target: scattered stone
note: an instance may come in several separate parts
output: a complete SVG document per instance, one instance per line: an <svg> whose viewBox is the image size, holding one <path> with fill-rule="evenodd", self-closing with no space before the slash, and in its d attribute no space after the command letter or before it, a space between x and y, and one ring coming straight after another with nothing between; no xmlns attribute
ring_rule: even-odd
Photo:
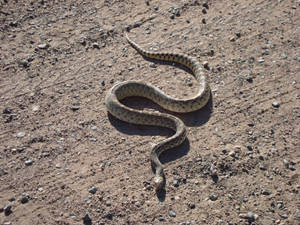
<svg viewBox="0 0 300 225"><path fill-rule="evenodd" d="M25 163L26 166L31 166L33 163L33 161L31 160L26 160Z"/></svg>
<svg viewBox="0 0 300 225"><path fill-rule="evenodd" d="M42 43L44 44L39 44L37 47L40 49L46 49L50 47L50 45L46 43Z"/></svg>
<svg viewBox="0 0 300 225"><path fill-rule="evenodd" d="M158 220L162 222L166 220L164 218L161 214L158 219Z"/></svg>
<svg viewBox="0 0 300 225"><path fill-rule="evenodd" d="M246 145L246 146L249 151L252 151L253 149L253 147L249 144Z"/></svg>
<svg viewBox="0 0 300 225"><path fill-rule="evenodd" d="M105 86L105 81L103 79L101 82L102 87L103 86Z"/></svg>
<svg viewBox="0 0 300 225"><path fill-rule="evenodd" d="M27 195L23 195L20 201L23 205L24 204L28 202L29 200L29 196Z"/></svg>
<svg viewBox="0 0 300 225"><path fill-rule="evenodd" d="M91 225L92 223L92 221L89 213L88 213L83 217L83 221L84 225Z"/></svg>
<svg viewBox="0 0 300 225"><path fill-rule="evenodd" d="M70 108L74 111L76 111L80 109L80 107L76 105L74 105Z"/></svg>
<svg viewBox="0 0 300 225"><path fill-rule="evenodd" d="M237 39L233 36L232 37L231 36L229 40L232 42L233 42Z"/></svg>
<svg viewBox="0 0 300 225"><path fill-rule="evenodd" d="M176 213L172 210L169 211L169 216L172 217L176 217Z"/></svg>
<svg viewBox="0 0 300 225"><path fill-rule="evenodd" d="M24 67L24 68L28 68L30 65L28 61L29 60L24 59L20 59L22 60L19 60L18 64L19 62L19 66L20 65Z"/></svg>
<svg viewBox="0 0 300 225"><path fill-rule="evenodd" d="M247 219L249 223L251 223L255 221L258 217L258 215L256 214L251 213L253 212L248 212L246 215L245 213L239 214L239 218L240 217L244 219Z"/></svg>
<svg viewBox="0 0 300 225"><path fill-rule="evenodd" d="M61 168L61 166L58 162L56 165L56 168Z"/></svg>
<svg viewBox="0 0 300 225"><path fill-rule="evenodd" d="M280 55L282 59L287 59L287 55L285 53L281 53L281 55Z"/></svg>
<svg viewBox="0 0 300 225"><path fill-rule="evenodd" d="M246 77L246 81L250 83L253 83L253 77L249 75L249 76Z"/></svg>
<svg viewBox="0 0 300 225"><path fill-rule="evenodd" d="M208 3L203 3L203 5L201 5L207 9L209 9Z"/></svg>
<svg viewBox="0 0 300 225"><path fill-rule="evenodd" d="M6 108L3 110L3 114L11 114L13 112L8 108Z"/></svg>
<svg viewBox="0 0 300 225"><path fill-rule="evenodd" d="M95 41L92 45L93 48L100 49L100 47L98 43L96 42Z"/></svg>
<svg viewBox="0 0 300 225"><path fill-rule="evenodd" d="M204 17L202 20L203 25L204 24L206 24L206 21Z"/></svg>
<svg viewBox="0 0 300 225"><path fill-rule="evenodd" d="M151 63L150 66L152 68L157 68L157 65L155 63Z"/></svg>
<svg viewBox="0 0 300 225"><path fill-rule="evenodd" d="M264 61L264 59L263 58L259 58L258 61L259 63L263 63Z"/></svg>
<svg viewBox="0 0 300 225"><path fill-rule="evenodd" d="M3 209L6 216L10 215L12 212L12 206L10 205L6 205Z"/></svg>
<svg viewBox="0 0 300 225"><path fill-rule="evenodd" d="M129 67L128 69L129 71L133 71L134 69L134 67Z"/></svg>
<svg viewBox="0 0 300 225"><path fill-rule="evenodd" d="M178 179L174 179L176 180L172 180L174 181L172 182L174 187L179 187L179 180Z"/></svg>
<svg viewBox="0 0 300 225"><path fill-rule="evenodd" d="M32 111L35 112L39 111L39 107L40 108L38 105L34 105L32 108Z"/></svg>
<svg viewBox="0 0 300 225"><path fill-rule="evenodd" d="M207 10L204 8L203 7L202 12L203 14L207 14Z"/></svg>
<svg viewBox="0 0 300 225"><path fill-rule="evenodd" d="M11 202L12 202L16 200L15 197L11 197L11 198L7 200Z"/></svg>
<svg viewBox="0 0 300 225"><path fill-rule="evenodd" d="M278 209L282 209L283 207L283 201L277 201L277 207Z"/></svg>
<svg viewBox="0 0 300 225"><path fill-rule="evenodd" d="M110 220L114 219L113 218L113 215L111 213L107 213L105 217Z"/></svg>
<svg viewBox="0 0 300 225"><path fill-rule="evenodd" d="M267 168L264 164L260 164L259 167L259 169L264 171L268 169Z"/></svg>
<svg viewBox="0 0 300 225"><path fill-rule="evenodd" d="M89 193L94 194L97 192L98 188L94 186L88 189Z"/></svg>
<svg viewBox="0 0 300 225"><path fill-rule="evenodd" d="M18 138L23 138L26 134L23 132L19 132L17 135Z"/></svg>
<svg viewBox="0 0 300 225"><path fill-rule="evenodd" d="M279 108L280 104L276 101L275 100L272 104L273 107L275 108Z"/></svg>
<svg viewBox="0 0 300 225"><path fill-rule="evenodd" d="M300 57L297 57L296 61L297 60L299 63L300 61Z"/></svg>
<svg viewBox="0 0 300 225"><path fill-rule="evenodd" d="M188 206L190 209L194 209L195 208L195 204L192 202L188 202Z"/></svg>
<svg viewBox="0 0 300 225"><path fill-rule="evenodd" d="M96 142L97 140L98 139L91 137L93 138L90 138L91 143L92 142Z"/></svg>
<svg viewBox="0 0 300 225"><path fill-rule="evenodd" d="M287 214L283 214L279 216L282 218L285 219L289 218L288 217L288 215Z"/></svg>
<svg viewBox="0 0 300 225"><path fill-rule="evenodd" d="M204 68L208 70L209 70L209 66L208 61L204 61L203 64Z"/></svg>
<svg viewBox="0 0 300 225"><path fill-rule="evenodd" d="M264 195L270 195L271 193L271 192L265 189L262 189L261 193Z"/></svg>
<svg viewBox="0 0 300 225"><path fill-rule="evenodd" d="M106 206L111 206L111 201L108 200L105 202Z"/></svg>
<svg viewBox="0 0 300 225"><path fill-rule="evenodd" d="M212 193L209 198L211 201L215 201L219 198L218 197L216 194Z"/></svg>

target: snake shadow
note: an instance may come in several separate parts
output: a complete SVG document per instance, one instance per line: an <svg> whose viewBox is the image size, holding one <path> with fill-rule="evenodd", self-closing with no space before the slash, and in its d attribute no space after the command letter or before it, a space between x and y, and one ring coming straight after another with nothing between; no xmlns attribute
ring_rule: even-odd
<svg viewBox="0 0 300 225"><path fill-rule="evenodd" d="M194 112L186 113L183 114L171 112L162 108L158 105L147 99L139 97L130 97L121 101L121 103L131 108L139 110L146 110L153 109L160 112L164 113L171 114L181 119L187 127L193 127L200 126L206 123L209 119L212 113L212 96L206 106L201 109ZM108 112L108 118L111 124L120 132L131 136L135 135L146 136L158 136L169 137L173 135L175 132L167 128L155 126L143 125L137 125L122 121L116 118ZM160 159L163 164L176 160L188 154L190 147L190 143L187 136L185 141L181 145L164 152L161 154ZM150 149L149 154L150 156ZM173 152L170 154L168 153Z"/></svg>

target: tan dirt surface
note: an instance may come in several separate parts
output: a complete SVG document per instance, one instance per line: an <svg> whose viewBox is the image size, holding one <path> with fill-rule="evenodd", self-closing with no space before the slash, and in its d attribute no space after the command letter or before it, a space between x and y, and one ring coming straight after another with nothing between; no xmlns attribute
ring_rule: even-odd
<svg viewBox="0 0 300 225"><path fill-rule="evenodd" d="M233 224L291 224L296 225L300 223L300 197L299 94L300 68L300 0L253 0L169 1L60 0L50 1L0 0L0 223L8 225L45 224L179 224L183 225L206 224L228 225ZM156 193L153 187L153 175L150 165L149 158L152 145L173 134L169 130L156 127L138 126L119 121L108 114L104 104L105 93L118 81L133 80L142 80L157 86L170 95L181 98L186 98L196 93L197 85L190 73L180 66L143 58L126 42L125 35L127 31L130 38L148 50L183 53L195 57L204 65L212 91L212 98L206 107L196 112L180 115L187 127L187 139L183 145L162 155L167 182L165 192ZM164 110L148 101L138 98L126 99L125 104L139 109Z"/></svg>

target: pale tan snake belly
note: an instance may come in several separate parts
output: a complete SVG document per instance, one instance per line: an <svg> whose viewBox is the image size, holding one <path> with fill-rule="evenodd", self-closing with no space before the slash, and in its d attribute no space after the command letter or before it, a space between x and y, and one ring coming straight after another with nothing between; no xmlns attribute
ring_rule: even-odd
<svg viewBox="0 0 300 225"><path fill-rule="evenodd" d="M193 58L182 54L166 53L158 53L146 51L131 40L125 35L130 45L134 48L142 55L146 57L165 61L176 62L185 66L191 70L198 83L199 88L197 93L194 97L187 99L178 99L167 95L157 88L153 86L140 81L127 81L115 84L108 92L105 99L105 103L108 111L114 116L120 120L135 124L150 125L165 127L169 128L175 131L174 135L162 141L154 146L151 152L150 160L155 173L154 181L156 190L159 190L163 188L165 184L165 179L162 165L159 159L160 154L164 151L179 145L186 139L186 131L184 123L178 118L172 115L158 112L151 112L138 110L130 108L119 102L126 97L137 96L148 98L162 107L170 111L181 113L196 111L206 105L210 97L210 88L208 84L207 79L201 68L200 63Z"/></svg>

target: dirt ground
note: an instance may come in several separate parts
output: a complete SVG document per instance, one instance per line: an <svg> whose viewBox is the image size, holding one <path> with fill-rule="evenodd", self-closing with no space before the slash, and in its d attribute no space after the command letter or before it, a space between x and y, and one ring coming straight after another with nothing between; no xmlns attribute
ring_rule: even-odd
<svg viewBox="0 0 300 225"><path fill-rule="evenodd" d="M233 224L300 224L299 132L300 30L300 0L228 0L148 1L42 0L34 1L0 0L0 144L0 224L12 225L37 224L179 224L183 225L206 224L228 225ZM187 139L183 145L162 155L167 182L165 192L156 193L153 186L153 175L150 165L149 158L152 145L173 134L169 130L156 127L138 126L119 121L108 114L104 104L105 95L115 82L129 80L142 80L157 86L170 95L181 98L186 98L196 93L197 85L192 76L179 66L145 59L129 46L124 35L128 31L130 38L148 50L184 53L197 58L204 66L212 91L212 97L208 105L201 110L179 116L187 126ZM138 98L126 99L125 104L138 109L162 110L151 102Z"/></svg>

